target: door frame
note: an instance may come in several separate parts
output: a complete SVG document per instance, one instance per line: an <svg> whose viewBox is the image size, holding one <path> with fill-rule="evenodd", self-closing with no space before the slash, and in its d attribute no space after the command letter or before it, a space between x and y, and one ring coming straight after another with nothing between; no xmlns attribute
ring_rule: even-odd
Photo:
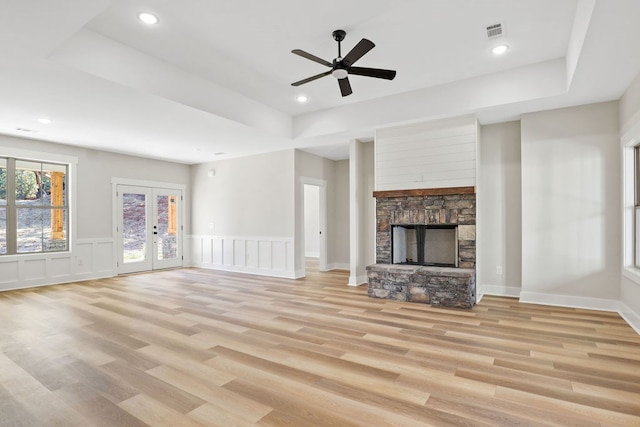
<svg viewBox="0 0 640 427"><path fill-rule="evenodd" d="M302 209L301 227L298 231L300 234L300 246L298 249L302 262L301 272L303 277L305 274L305 243L304 212L304 185L309 185L319 187L319 225L320 229L319 244L319 271L328 271L327 262L327 181L325 180L302 176L300 179L300 191L299 191Z"/></svg>
<svg viewBox="0 0 640 427"><path fill-rule="evenodd" d="M112 193L112 231L113 253L112 257L113 263L113 271L118 274L119 247L118 242L118 233L117 228L119 221L118 197L117 192L118 186L122 185L140 187L180 190L182 195L182 203L179 204L179 215L182 220L182 238L178 240L180 245L179 249L182 254L183 260L182 266L184 266L184 243L185 239L184 228L185 218L186 185L181 184L157 181L139 180L115 177L111 177Z"/></svg>

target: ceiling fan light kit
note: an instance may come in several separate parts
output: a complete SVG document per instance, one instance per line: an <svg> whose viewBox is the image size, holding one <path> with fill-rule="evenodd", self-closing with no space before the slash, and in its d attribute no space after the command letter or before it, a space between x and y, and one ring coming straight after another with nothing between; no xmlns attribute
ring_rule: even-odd
<svg viewBox="0 0 640 427"><path fill-rule="evenodd" d="M352 91L348 76L355 75L391 80L395 79L396 71L394 70L380 69L376 68L354 67L353 64L372 49L376 45L369 40L363 38L346 56L342 58L341 49L341 44L347 33L343 30L335 30L332 34L334 40L338 42L338 56L331 62L325 60L300 49L293 49L292 53L330 68L331 70L318 74L296 82L292 83L292 86L299 86L310 82L330 74L337 79L341 93L343 97L350 95Z"/></svg>

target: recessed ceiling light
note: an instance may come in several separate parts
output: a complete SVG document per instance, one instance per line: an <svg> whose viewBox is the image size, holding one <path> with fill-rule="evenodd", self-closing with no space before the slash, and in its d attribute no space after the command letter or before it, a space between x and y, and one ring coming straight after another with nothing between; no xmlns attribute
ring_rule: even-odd
<svg viewBox="0 0 640 427"><path fill-rule="evenodd" d="M153 25L158 23L159 21L158 17L150 13L146 12L139 12L137 16L140 21L146 24Z"/></svg>
<svg viewBox="0 0 640 427"><path fill-rule="evenodd" d="M295 97L296 101L301 104L307 103L309 100L308 96L302 94Z"/></svg>
<svg viewBox="0 0 640 427"><path fill-rule="evenodd" d="M503 45L499 45L492 48L491 51L494 55L501 55L505 53L509 48L509 46L504 44Z"/></svg>
<svg viewBox="0 0 640 427"><path fill-rule="evenodd" d="M42 124L51 124L52 122L52 120L48 118L44 117L40 117L42 118L38 118L38 122L40 122Z"/></svg>

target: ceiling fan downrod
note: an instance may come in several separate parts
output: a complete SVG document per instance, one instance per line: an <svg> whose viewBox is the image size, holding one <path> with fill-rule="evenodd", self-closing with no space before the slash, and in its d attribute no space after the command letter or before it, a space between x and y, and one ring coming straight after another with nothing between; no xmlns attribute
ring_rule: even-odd
<svg viewBox="0 0 640 427"><path fill-rule="evenodd" d="M341 41L343 41L344 40L346 36L346 32L343 30L334 30L332 34L334 40L338 42L338 58L342 59L341 50Z"/></svg>

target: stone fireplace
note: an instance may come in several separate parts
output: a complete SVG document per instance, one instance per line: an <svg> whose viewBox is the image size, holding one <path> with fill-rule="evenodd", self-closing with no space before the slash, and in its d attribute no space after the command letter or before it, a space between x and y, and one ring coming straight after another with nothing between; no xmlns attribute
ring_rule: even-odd
<svg viewBox="0 0 640 427"><path fill-rule="evenodd" d="M368 267L369 295L375 297L427 303L437 305L470 308L475 302L476 224L476 200L474 187L448 188L388 191L373 192L376 199L376 264Z"/></svg>

